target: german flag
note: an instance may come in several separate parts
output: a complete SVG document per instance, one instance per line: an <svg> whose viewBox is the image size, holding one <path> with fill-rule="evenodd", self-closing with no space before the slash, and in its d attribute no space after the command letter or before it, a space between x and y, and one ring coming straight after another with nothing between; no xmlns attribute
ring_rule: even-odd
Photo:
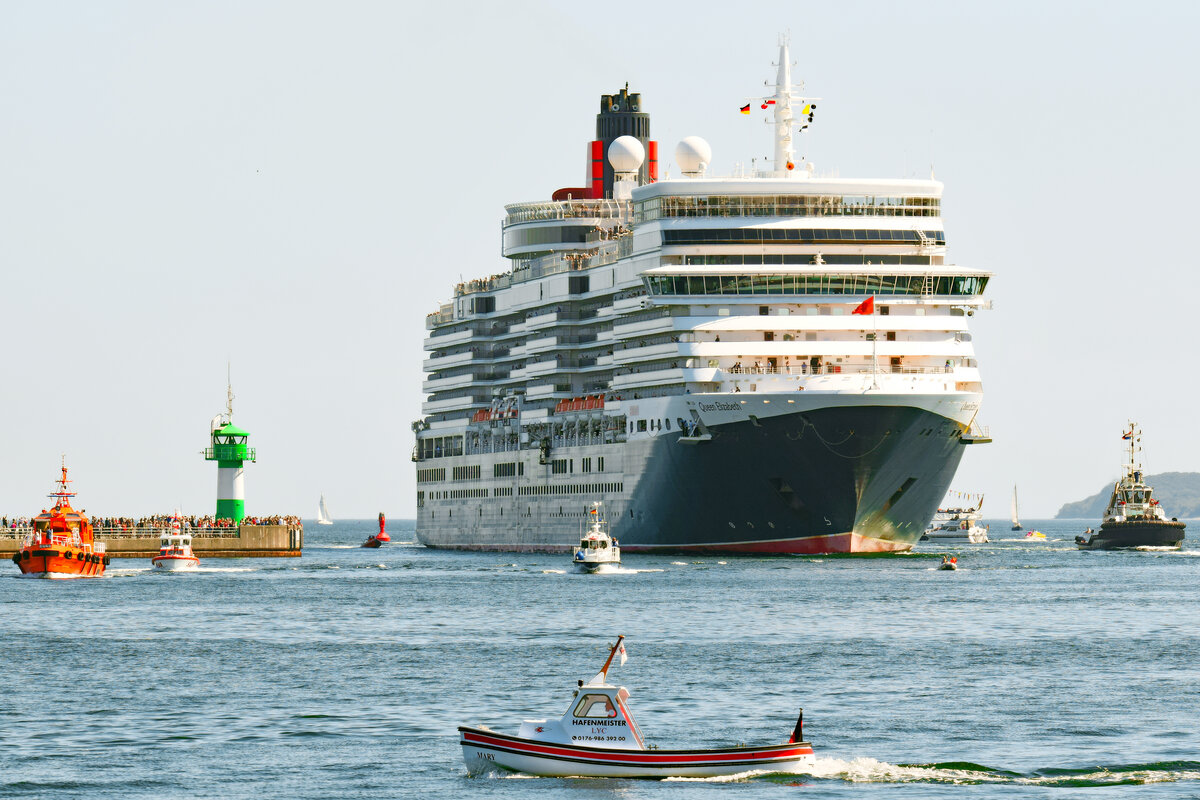
<svg viewBox="0 0 1200 800"><path fill-rule="evenodd" d="M750 114L751 105L748 103L740 108L740 113L748 115Z"/></svg>

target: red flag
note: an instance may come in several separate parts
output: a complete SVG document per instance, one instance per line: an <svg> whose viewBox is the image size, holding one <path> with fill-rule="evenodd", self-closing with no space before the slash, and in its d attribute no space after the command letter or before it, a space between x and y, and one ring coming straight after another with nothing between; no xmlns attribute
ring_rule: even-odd
<svg viewBox="0 0 1200 800"><path fill-rule="evenodd" d="M874 311L874 298L872 295L858 305L852 312L852 315L873 315Z"/></svg>

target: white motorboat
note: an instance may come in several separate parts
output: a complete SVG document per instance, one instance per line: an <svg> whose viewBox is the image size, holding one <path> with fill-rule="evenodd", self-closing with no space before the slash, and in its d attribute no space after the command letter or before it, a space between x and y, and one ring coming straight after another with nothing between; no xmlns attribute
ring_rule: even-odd
<svg viewBox="0 0 1200 800"><path fill-rule="evenodd" d="M498 733L485 727L458 727L466 768L472 775L495 771L509 771L539 776L628 777L657 778L680 777L716 777L756 770L786 773L810 772L815 761L811 744L802 740L802 711L788 743L684 750L666 750L647 745L627 706L628 690L608 683L607 672L617 654L623 664L627 656L620 636L600 672L588 682L580 681L562 718L523 721L516 736Z"/></svg>
<svg viewBox="0 0 1200 800"><path fill-rule="evenodd" d="M580 536L580 544L573 555L573 566L576 572L591 573L615 570L620 567L620 550L618 542L609 536L601 502L594 502L588 513L589 520L587 530Z"/></svg>
<svg viewBox="0 0 1200 800"><path fill-rule="evenodd" d="M958 541L975 544L989 542L987 526L981 525L983 495L969 495L953 493L964 502L959 506L939 508L933 519L922 536L922 540Z"/></svg>
<svg viewBox="0 0 1200 800"><path fill-rule="evenodd" d="M152 559L152 563L155 569L170 571L182 571L198 569L200 559L194 555L192 548L192 535L182 531L180 522L177 518L172 520L170 533L161 537L159 554Z"/></svg>

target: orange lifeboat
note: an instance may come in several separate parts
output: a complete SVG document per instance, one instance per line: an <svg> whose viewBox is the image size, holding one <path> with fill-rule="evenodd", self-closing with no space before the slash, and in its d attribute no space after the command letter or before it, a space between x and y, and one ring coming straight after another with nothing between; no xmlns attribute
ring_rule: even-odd
<svg viewBox="0 0 1200 800"><path fill-rule="evenodd" d="M102 576L109 561L104 543L94 541L92 525L86 516L70 507L70 499L76 495L68 491L67 467L63 463L61 477L57 482L59 490L48 495L57 501L50 511L44 511L32 520L33 530L26 535L13 559L24 576L57 579Z"/></svg>

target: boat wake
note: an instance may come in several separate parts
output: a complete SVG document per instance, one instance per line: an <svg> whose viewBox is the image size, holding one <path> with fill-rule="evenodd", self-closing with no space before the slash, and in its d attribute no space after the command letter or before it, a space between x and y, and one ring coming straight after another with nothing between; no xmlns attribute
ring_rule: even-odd
<svg viewBox="0 0 1200 800"><path fill-rule="evenodd" d="M925 764L891 764L870 758L857 758L848 761L834 758L818 758L811 777L855 783L940 783L970 785L975 784L1002 784L1070 788L1186 782L1200 782L1200 761L1173 761L1074 768L1047 768L1025 773L993 768L969 762L948 762ZM772 779L795 777L775 774Z"/></svg>
<svg viewBox="0 0 1200 800"><path fill-rule="evenodd" d="M1023 773L993 768L969 762L949 762L925 764L892 764L865 757L848 760L818 757L813 770L805 774L791 774L763 771L754 771L712 778L666 778L670 781L722 783L761 779L782 783L805 783L812 779L860 783L921 783L966 785L997 784L1062 788L1078 788L1189 782L1200 782L1200 761L1171 761L1076 768L1049 768Z"/></svg>

